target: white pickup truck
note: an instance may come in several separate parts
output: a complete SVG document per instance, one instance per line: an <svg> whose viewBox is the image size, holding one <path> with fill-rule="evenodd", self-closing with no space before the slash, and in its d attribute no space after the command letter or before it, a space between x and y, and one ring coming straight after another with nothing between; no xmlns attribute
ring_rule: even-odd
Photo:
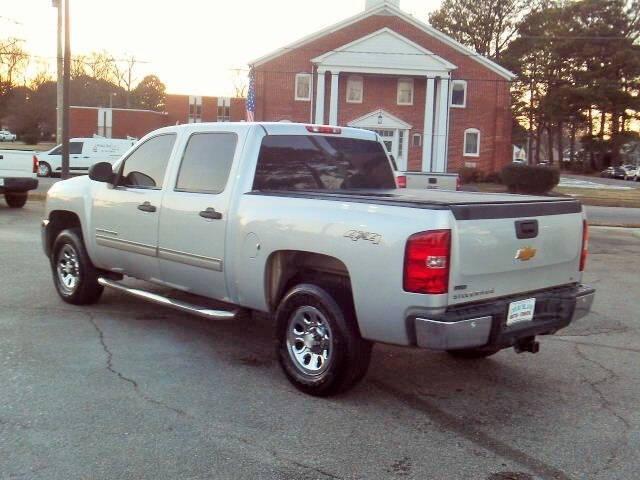
<svg viewBox="0 0 640 480"><path fill-rule="evenodd" d="M150 134L115 163L94 164L88 175L58 183L49 190L43 225L43 242L58 293L69 304L95 303L106 287L213 320L236 321L247 311L267 312L275 319L278 357L285 374L298 389L320 397L348 390L366 374L374 341L444 351L460 357L481 358L513 346L518 352L538 352L537 336L554 333L590 312L595 290L580 284L587 254L587 228L581 205L572 199L403 189L396 188L392 165L377 134L359 129L280 123L216 123L169 127ZM158 291L158 285L181 293L180 299ZM211 305L210 300L224 301L224 307ZM144 281L142 287L124 276Z"/></svg>
<svg viewBox="0 0 640 480"><path fill-rule="evenodd" d="M28 191L38 188L37 171L37 163L34 158L33 152L27 152L8 150L0 150L0 194L4 194L5 200L10 208L21 208L26 204L28 196Z"/></svg>

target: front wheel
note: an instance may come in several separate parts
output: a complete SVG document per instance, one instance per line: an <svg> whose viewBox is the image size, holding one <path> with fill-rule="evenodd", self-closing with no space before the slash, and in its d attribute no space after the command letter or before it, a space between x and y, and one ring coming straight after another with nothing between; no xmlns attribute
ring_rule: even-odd
<svg viewBox="0 0 640 480"><path fill-rule="evenodd" d="M372 344L361 337L356 324L355 314L350 296L338 287L299 284L287 293L276 312L277 328L277 352L280 364L285 374L295 387L307 394L324 397L337 394L349 390L363 378L367 371L371 356Z"/></svg>
<svg viewBox="0 0 640 480"><path fill-rule="evenodd" d="M82 239L81 231L77 229L69 229L60 233L54 243L51 258L52 273L56 289L59 295L65 302L76 305L87 305L97 302L103 291L103 287L98 284L98 273L89 258Z"/></svg>
<svg viewBox="0 0 640 480"><path fill-rule="evenodd" d="M10 208L20 208L24 207L27 201L28 195L27 193L5 193L5 198L6 202Z"/></svg>

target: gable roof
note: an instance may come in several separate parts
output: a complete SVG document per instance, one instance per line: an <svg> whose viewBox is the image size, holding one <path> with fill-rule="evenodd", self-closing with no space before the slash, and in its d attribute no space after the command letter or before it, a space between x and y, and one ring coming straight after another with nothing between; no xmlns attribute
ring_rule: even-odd
<svg viewBox="0 0 640 480"><path fill-rule="evenodd" d="M301 39L271 53L249 62L250 66L257 67L287 53L293 49L298 48L318 39L349 26L371 16L384 14L396 16L440 41L446 45L461 53L470 57L490 70L508 80L512 80L516 78L515 74L487 58L478 54L470 48L465 46L426 23L420 21L400 9L392 4L385 2L378 6L364 11L358 14Z"/></svg>

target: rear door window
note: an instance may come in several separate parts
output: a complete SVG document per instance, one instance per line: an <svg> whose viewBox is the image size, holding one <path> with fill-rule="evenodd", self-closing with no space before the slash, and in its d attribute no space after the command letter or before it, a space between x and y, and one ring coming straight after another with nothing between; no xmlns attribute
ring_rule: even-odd
<svg viewBox="0 0 640 480"><path fill-rule="evenodd" d="M133 152L126 159L122 167L119 185L132 188L139 188L158 189L162 188L168 162L170 158L176 138L176 134L164 134L149 139L143 143Z"/></svg>
<svg viewBox="0 0 640 480"><path fill-rule="evenodd" d="M282 136L267 136L263 140L259 156L253 188L260 191L279 190L327 190L331 191L361 189L395 189L395 181L390 163L382 145L378 142L358 139L312 135L304 136L284 135Z"/></svg>
<svg viewBox="0 0 640 480"><path fill-rule="evenodd" d="M191 136L185 149L176 184L176 191L216 194L223 192L226 186L236 150L237 136L233 133L199 133Z"/></svg>
<svg viewBox="0 0 640 480"><path fill-rule="evenodd" d="M83 146L83 142L70 142L69 147L69 153L72 155L78 155L82 154Z"/></svg>

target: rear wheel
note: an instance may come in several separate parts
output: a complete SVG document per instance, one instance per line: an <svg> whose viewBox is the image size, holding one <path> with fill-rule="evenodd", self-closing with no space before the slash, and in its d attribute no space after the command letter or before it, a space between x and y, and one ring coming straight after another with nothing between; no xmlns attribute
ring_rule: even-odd
<svg viewBox="0 0 640 480"><path fill-rule="evenodd" d="M38 165L38 176L43 177L50 177L52 173L52 171L51 167L47 162L41 161Z"/></svg>
<svg viewBox="0 0 640 480"><path fill-rule="evenodd" d="M338 288L329 285L299 284L286 294L276 313L277 327L277 353L283 371L294 386L305 393L316 396L330 396L349 390L363 378L367 371L371 356L372 344L361 337L356 324L356 320L350 296Z"/></svg>
<svg viewBox="0 0 640 480"><path fill-rule="evenodd" d="M52 249L51 264L54 283L58 293L65 302L77 305L85 305L95 303L100 297L104 288L98 284L98 273L88 256L83 242L81 233L79 229L69 229L60 233L55 241Z"/></svg>
<svg viewBox="0 0 640 480"><path fill-rule="evenodd" d="M25 191L25 193L5 193L5 198L6 202L10 208L20 208L24 207L27 201L28 195Z"/></svg>
<svg viewBox="0 0 640 480"><path fill-rule="evenodd" d="M447 353L456 358L465 359L480 359L489 357L499 352L502 349L496 348L469 348L471 349L448 350Z"/></svg>

